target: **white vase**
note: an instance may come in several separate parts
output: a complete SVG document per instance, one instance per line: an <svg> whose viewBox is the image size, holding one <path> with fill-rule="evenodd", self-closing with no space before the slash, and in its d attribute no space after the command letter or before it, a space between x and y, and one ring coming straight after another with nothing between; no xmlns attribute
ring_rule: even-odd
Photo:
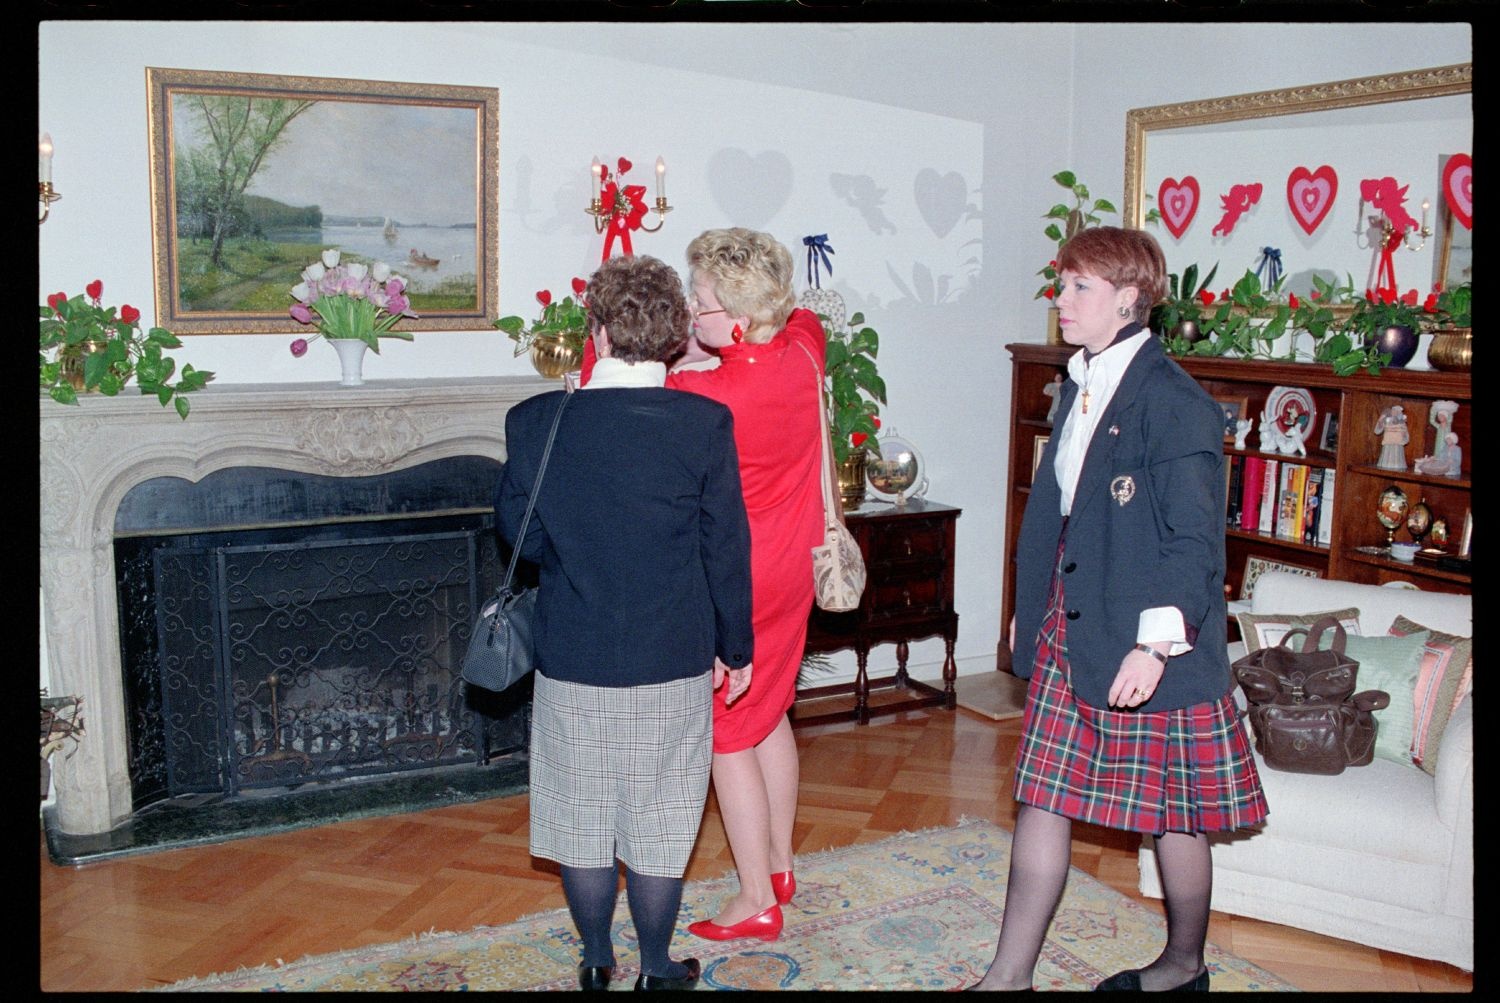
<svg viewBox="0 0 1500 1003"><path fill-rule="evenodd" d="M363 358L369 346L364 340L356 338L339 338L337 339L326 339L339 355L342 373L339 385L347 387L363 385L362 370Z"/></svg>

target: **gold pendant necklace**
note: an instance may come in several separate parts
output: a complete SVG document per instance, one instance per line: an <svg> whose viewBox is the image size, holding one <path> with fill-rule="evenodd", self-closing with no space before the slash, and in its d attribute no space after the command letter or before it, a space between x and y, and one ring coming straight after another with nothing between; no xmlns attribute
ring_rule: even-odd
<svg viewBox="0 0 1500 1003"><path fill-rule="evenodd" d="M1082 413L1087 414L1089 410L1090 397L1091 397L1090 391L1093 375L1092 368L1085 363L1087 378L1081 395Z"/></svg>

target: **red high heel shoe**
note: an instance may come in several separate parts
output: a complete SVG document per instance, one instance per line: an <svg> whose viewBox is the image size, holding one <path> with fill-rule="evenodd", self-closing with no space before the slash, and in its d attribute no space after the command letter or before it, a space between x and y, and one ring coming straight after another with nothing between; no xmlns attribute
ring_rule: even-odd
<svg viewBox="0 0 1500 1003"><path fill-rule="evenodd" d="M784 872L770 874L770 882L778 905L786 905L790 903L796 891L796 883L793 871L789 870Z"/></svg>
<svg viewBox="0 0 1500 1003"><path fill-rule="evenodd" d="M709 940L724 941L752 937L768 942L778 940L783 926L783 917L779 905L774 905L768 909L736 924L725 926L706 920L690 924L687 929L692 934Z"/></svg>

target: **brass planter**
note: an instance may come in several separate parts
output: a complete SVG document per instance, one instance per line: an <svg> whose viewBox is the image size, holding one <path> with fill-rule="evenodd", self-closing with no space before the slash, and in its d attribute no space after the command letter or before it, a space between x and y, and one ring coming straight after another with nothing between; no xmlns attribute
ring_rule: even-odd
<svg viewBox="0 0 1500 1003"><path fill-rule="evenodd" d="M560 336L536 336L531 340L529 353L533 365L539 374L550 379L560 378L565 374L580 369L582 361L582 351L567 344Z"/></svg>
<svg viewBox="0 0 1500 1003"><path fill-rule="evenodd" d="M106 342L95 340L87 340L73 347L64 347L58 357L61 364L61 372L64 378L76 392L83 392L85 388L85 360L87 356L103 350L106 346Z"/></svg>
<svg viewBox="0 0 1500 1003"><path fill-rule="evenodd" d="M1047 344L1058 346L1066 344L1061 334L1059 318L1060 314L1058 307L1054 306L1048 309L1047 320Z"/></svg>
<svg viewBox="0 0 1500 1003"><path fill-rule="evenodd" d="M1471 368L1471 328L1437 329L1428 350L1428 363L1435 369L1445 371L1468 372Z"/></svg>
<svg viewBox="0 0 1500 1003"><path fill-rule="evenodd" d="M852 511L860 507L865 497L866 485L866 462L868 454L864 448L857 448L852 450L847 458L837 466L841 505L845 512Z"/></svg>

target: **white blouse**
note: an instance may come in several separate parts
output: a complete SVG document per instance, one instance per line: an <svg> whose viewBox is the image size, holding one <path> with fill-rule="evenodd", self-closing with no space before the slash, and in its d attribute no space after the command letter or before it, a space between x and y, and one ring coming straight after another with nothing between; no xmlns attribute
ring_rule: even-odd
<svg viewBox="0 0 1500 1003"><path fill-rule="evenodd" d="M1069 358L1069 376L1080 388L1064 421L1053 468L1060 490L1062 516L1069 516L1090 442L1124 374L1134 357L1152 335L1144 330L1094 355L1088 362L1082 349ZM1174 606L1150 608L1142 611L1138 623L1137 640L1143 643L1170 641L1169 656L1175 656L1190 650L1181 611ZM1086 392L1088 411L1083 410Z"/></svg>

